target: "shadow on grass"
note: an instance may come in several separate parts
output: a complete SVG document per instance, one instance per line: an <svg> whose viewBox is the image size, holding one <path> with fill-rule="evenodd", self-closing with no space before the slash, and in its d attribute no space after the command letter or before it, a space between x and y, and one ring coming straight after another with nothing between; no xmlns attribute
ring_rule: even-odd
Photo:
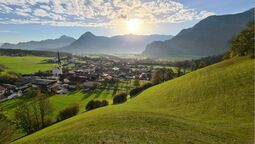
<svg viewBox="0 0 255 144"><path fill-rule="evenodd" d="M95 98L101 97L100 96L104 90L105 89L97 89L97 92L95 92L96 96L95 94Z"/></svg>
<svg viewBox="0 0 255 144"><path fill-rule="evenodd" d="M116 95L116 94L118 90L119 82L115 83L115 84L112 94L113 96Z"/></svg>

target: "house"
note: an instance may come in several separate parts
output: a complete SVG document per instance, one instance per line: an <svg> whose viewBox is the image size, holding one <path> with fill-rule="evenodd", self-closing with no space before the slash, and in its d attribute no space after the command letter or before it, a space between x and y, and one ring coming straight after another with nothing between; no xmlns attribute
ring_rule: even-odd
<svg viewBox="0 0 255 144"><path fill-rule="evenodd" d="M83 88L87 91L88 90L92 90L96 88L98 84L97 82L89 81L88 82L84 82L81 86Z"/></svg>
<svg viewBox="0 0 255 144"><path fill-rule="evenodd" d="M51 86L58 81L54 80L44 79L37 79L33 81L32 80L32 84L37 86L41 88L42 91L50 91L51 90Z"/></svg>
<svg viewBox="0 0 255 144"><path fill-rule="evenodd" d="M15 87L16 85L17 89L23 91L30 87L31 87L31 77L23 77L17 82L15 82Z"/></svg>
<svg viewBox="0 0 255 144"><path fill-rule="evenodd" d="M62 69L61 67L54 67L52 71L52 73L54 76L58 76L62 74L63 74Z"/></svg>
<svg viewBox="0 0 255 144"><path fill-rule="evenodd" d="M149 80L150 78L149 79L149 74L145 73L141 73L139 76L139 79L142 80Z"/></svg>
<svg viewBox="0 0 255 144"><path fill-rule="evenodd" d="M21 96L23 94L19 91L17 91L16 86L8 84L1 84L0 87L0 99L7 99L5 98L9 99L17 96Z"/></svg>
<svg viewBox="0 0 255 144"><path fill-rule="evenodd" d="M6 97L4 96L7 92L7 87L6 87L2 85L0 85L0 99L2 99Z"/></svg>
<svg viewBox="0 0 255 144"><path fill-rule="evenodd" d="M8 96L7 99L12 99L13 98L22 96L22 91L17 91L19 92L15 92Z"/></svg>

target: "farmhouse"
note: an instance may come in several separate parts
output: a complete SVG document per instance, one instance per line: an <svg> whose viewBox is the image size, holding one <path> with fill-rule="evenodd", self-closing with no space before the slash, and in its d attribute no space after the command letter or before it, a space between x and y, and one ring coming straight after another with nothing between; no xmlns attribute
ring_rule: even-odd
<svg viewBox="0 0 255 144"><path fill-rule="evenodd" d="M7 87L6 87L2 85L0 85L0 99L4 98L4 94L7 93Z"/></svg>

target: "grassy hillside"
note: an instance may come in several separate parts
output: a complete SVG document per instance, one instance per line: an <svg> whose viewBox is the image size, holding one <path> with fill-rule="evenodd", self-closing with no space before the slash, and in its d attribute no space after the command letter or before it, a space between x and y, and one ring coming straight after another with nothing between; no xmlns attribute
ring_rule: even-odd
<svg viewBox="0 0 255 144"><path fill-rule="evenodd" d="M135 98L123 104L109 106L84 113L44 129L40 131L16 141L16 143L140 143L183 143L187 144L200 143L228 143L232 144L247 143L252 143L253 139L253 113L254 99L253 95L254 89L254 60L243 57L229 60L204 68L181 77L150 88Z"/></svg>
<svg viewBox="0 0 255 144"><path fill-rule="evenodd" d="M28 74L32 73L37 72L40 70L43 71L50 70L56 65L52 64L42 64L43 60L48 59L50 58L44 57L30 56L18 57L4 56L0 56L0 64L2 64L6 66L7 67L6 71L11 71L23 74Z"/></svg>

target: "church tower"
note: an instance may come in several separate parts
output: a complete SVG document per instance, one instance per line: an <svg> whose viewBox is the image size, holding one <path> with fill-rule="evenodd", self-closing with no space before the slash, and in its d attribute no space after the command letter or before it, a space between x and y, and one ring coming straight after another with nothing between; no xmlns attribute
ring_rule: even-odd
<svg viewBox="0 0 255 144"><path fill-rule="evenodd" d="M63 74L62 69L61 59L59 51L57 53L57 58L58 66L54 68L53 67L52 74L55 76L60 76L58 75Z"/></svg>
<svg viewBox="0 0 255 144"><path fill-rule="evenodd" d="M61 64L61 60L59 51L58 50L57 56L58 62L58 66L61 67L62 67Z"/></svg>

